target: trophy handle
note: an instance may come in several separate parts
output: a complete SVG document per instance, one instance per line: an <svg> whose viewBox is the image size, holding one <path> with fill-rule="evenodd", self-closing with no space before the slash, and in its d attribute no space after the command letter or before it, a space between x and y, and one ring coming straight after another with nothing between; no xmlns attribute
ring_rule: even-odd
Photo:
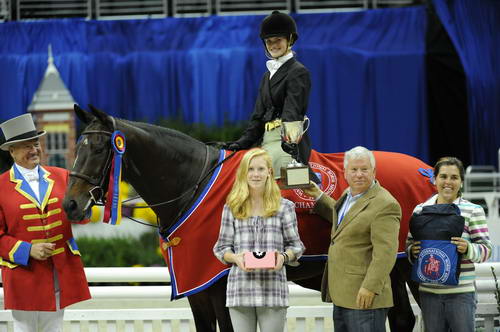
<svg viewBox="0 0 500 332"><path fill-rule="evenodd" d="M310 125L310 121L308 117L306 116L304 116L303 127L304 125L307 121L307 124L305 128L304 130L303 128L303 133L304 135L307 131Z"/></svg>

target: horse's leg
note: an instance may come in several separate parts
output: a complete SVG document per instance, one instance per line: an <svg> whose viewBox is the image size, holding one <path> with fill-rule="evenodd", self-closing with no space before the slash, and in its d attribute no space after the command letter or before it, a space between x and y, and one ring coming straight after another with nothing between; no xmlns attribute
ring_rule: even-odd
<svg viewBox="0 0 500 332"><path fill-rule="evenodd" d="M216 332L216 320L215 313L211 304L210 295L208 290L211 288L207 289L192 295L188 296L188 299L193 315L197 332Z"/></svg>
<svg viewBox="0 0 500 332"><path fill-rule="evenodd" d="M412 331L415 323L415 317L412 310L406 287L407 281L410 285L411 266L407 258L399 258L390 274L391 278L391 283L393 295L394 305L388 312L389 326L390 324L391 331L400 332Z"/></svg>
<svg viewBox="0 0 500 332"><path fill-rule="evenodd" d="M310 289L321 291L321 282L325 264L325 261L305 261L300 263L298 267L287 266L287 279L296 283L303 287Z"/></svg>
<svg viewBox="0 0 500 332"><path fill-rule="evenodd" d="M419 293L418 288L419 290L419 283L418 283L410 278L409 276L406 282L415 300L419 306L420 308L420 302Z"/></svg>
<svg viewBox="0 0 500 332"><path fill-rule="evenodd" d="M306 288L319 291L321 290L321 287L322 275L316 275L316 276L309 278L305 279L295 280L293 282L305 288ZM319 293L318 295L318 299L320 297Z"/></svg>
<svg viewBox="0 0 500 332"><path fill-rule="evenodd" d="M215 313L219 328L220 332L233 332L233 328L230 317L228 308L226 306L226 299L227 279L227 275L219 280L213 285L210 288L210 297L212 304Z"/></svg>
<svg viewBox="0 0 500 332"><path fill-rule="evenodd" d="M188 298L195 321L196 329L197 332L216 332L216 322L218 323L220 332L233 332L233 330L229 314L229 310L226 306L226 296L227 276L225 276L206 289L188 297Z"/></svg>

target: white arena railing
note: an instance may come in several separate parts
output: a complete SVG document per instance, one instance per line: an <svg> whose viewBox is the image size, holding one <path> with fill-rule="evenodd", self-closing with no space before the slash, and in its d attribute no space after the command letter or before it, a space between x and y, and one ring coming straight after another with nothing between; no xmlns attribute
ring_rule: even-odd
<svg viewBox="0 0 500 332"><path fill-rule="evenodd" d="M65 332L99 332L124 332L135 331L139 332L174 331L184 332L190 331L193 325L193 317L190 308L151 308L129 309L101 309L97 305L95 309L76 309L68 308L65 312ZM114 268L84 268L88 281L92 283L101 283L152 282L156 283L169 282L168 268L164 267ZM477 322L483 326L485 332L494 331L494 318L499 315L494 296L495 285L490 267L494 267L498 278L500 275L500 262L476 264L477 278L476 286L478 295ZM298 306L290 306L287 313L287 328L298 332L303 331L332 331L332 307L330 303L324 305ZM159 286L142 286L90 286L93 301L114 300L144 300L169 299L171 292L169 285ZM290 283L290 295L292 299L309 298L319 297L319 292L307 289ZM0 332L12 332L12 318L10 310L0 310ZM413 331L423 331L418 306L412 305L417 317L417 325ZM3 301L3 289L0 287L0 301Z"/></svg>

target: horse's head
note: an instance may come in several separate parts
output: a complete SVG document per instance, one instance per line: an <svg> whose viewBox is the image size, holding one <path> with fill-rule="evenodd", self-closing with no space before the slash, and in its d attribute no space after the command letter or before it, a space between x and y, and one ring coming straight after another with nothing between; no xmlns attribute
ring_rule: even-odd
<svg viewBox="0 0 500 332"><path fill-rule="evenodd" d="M107 190L109 175L113 153L111 145L111 136L115 127L114 119L109 116L105 113L90 105L91 113L86 112L75 104L74 109L76 114L80 120L87 124L87 126L81 135L77 144L76 157L70 176L63 204L64 209L67 215L70 220L78 221L82 220L90 214L91 207L102 200Z"/></svg>

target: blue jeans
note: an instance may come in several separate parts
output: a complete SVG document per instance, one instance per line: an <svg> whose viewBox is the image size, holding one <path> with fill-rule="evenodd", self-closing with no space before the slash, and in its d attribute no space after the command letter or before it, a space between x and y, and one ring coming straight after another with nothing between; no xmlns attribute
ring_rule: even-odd
<svg viewBox="0 0 500 332"><path fill-rule="evenodd" d="M448 331L448 327L453 332L474 332L475 328L475 321L476 299L474 292L451 294L434 294L426 292L419 292L421 309L426 332L437 332Z"/></svg>
<svg viewBox="0 0 500 332"><path fill-rule="evenodd" d="M389 308L372 309L364 310L351 309L337 306L334 306L333 315L334 332L380 332L386 330L385 324L387 315Z"/></svg>

